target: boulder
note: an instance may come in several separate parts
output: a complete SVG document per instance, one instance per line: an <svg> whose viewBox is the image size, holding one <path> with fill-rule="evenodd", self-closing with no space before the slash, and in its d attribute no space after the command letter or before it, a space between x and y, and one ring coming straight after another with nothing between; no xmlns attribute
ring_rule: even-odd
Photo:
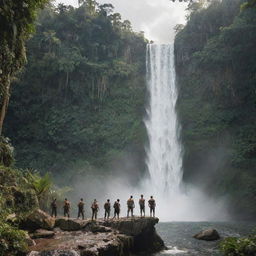
<svg viewBox="0 0 256 256"><path fill-rule="evenodd" d="M55 227L57 227L64 231L75 231L82 230L89 222L90 221L82 220L72 219L62 218L58 218L55 223Z"/></svg>
<svg viewBox="0 0 256 256"><path fill-rule="evenodd" d="M51 238L55 235L54 231L52 231L41 229L39 229L34 232L35 233L30 234L30 237L34 239L43 238Z"/></svg>
<svg viewBox="0 0 256 256"><path fill-rule="evenodd" d="M193 236L195 238L200 240L211 241L217 240L220 239L219 232L218 234L217 230L213 229L206 229L208 230L204 230Z"/></svg>
<svg viewBox="0 0 256 256"><path fill-rule="evenodd" d="M113 237L109 239L104 240L106 241L100 240L91 247L90 247L83 249L80 245L81 251L80 250L81 256L115 256L126 255L130 255L130 253L123 254L125 253L123 252L129 252L129 249L131 248L126 248L124 243L120 240L115 238L116 237Z"/></svg>
<svg viewBox="0 0 256 256"><path fill-rule="evenodd" d="M86 249L82 251L81 252L81 256L98 256L99 255L97 250L94 248L90 249Z"/></svg>
<svg viewBox="0 0 256 256"><path fill-rule="evenodd" d="M159 222L159 218L141 218L136 217L132 218L124 218L117 220L110 221L106 221L100 224L107 227L110 227L119 231L124 234L131 236L135 236L139 235L145 231L146 230L152 230L157 223Z"/></svg>
<svg viewBox="0 0 256 256"><path fill-rule="evenodd" d="M43 211L39 209L36 209L30 214L21 222L21 226L22 228L30 231L34 231L38 229L42 229L51 230L54 228L55 223L55 219Z"/></svg>
<svg viewBox="0 0 256 256"><path fill-rule="evenodd" d="M96 233L105 233L112 232L112 229L110 227L106 227L102 225L100 225L100 224L93 221L89 221L84 225L83 229L84 231Z"/></svg>
<svg viewBox="0 0 256 256"><path fill-rule="evenodd" d="M165 249L165 246L163 241L156 232L154 225L155 226L159 222L159 218L141 218L135 217L133 218L123 218L119 220L108 222L103 222L102 225L113 228L113 229L117 230L121 233L133 237L133 247L132 252L136 253L141 252L146 252L150 253L159 251Z"/></svg>
<svg viewBox="0 0 256 256"><path fill-rule="evenodd" d="M35 246L36 244L34 240L32 239L31 238L26 232L26 235L25 240L28 246Z"/></svg>
<svg viewBox="0 0 256 256"><path fill-rule="evenodd" d="M27 255L30 256L79 256L79 254L74 250L52 250L50 251L46 251L40 252L32 251Z"/></svg>

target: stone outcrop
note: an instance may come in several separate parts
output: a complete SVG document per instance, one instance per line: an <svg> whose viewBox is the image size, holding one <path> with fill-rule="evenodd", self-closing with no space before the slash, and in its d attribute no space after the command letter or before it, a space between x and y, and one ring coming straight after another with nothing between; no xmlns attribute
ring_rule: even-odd
<svg viewBox="0 0 256 256"><path fill-rule="evenodd" d="M147 251L151 252L155 252L159 251L164 248L164 243L157 233L154 226L159 222L159 218L124 218L120 221L116 221L104 222L101 224L112 228L119 231L119 232L129 236L133 236L133 251L137 252L141 251L145 252Z"/></svg>
<svg viewBox="0 0 256 256"><path fill-rule="evenodd" d="M158 218L123 218L119 220L112 220L106 221L100 220L96 222L89 220L81 220L58 218L56 222L54 231L55 233L54 237L49 239L35 239L37 245L29 247L31 251L29 256L49 256L68 255L91 256L127 256L133 253L147 252L150 253L158 251L165 248L163 241L157 234L154 227L158 222Z"/></svg>
<svg viewBox="0 0 256 256"><path fill-rule="evenodd" d="M37 230L29 236L33 239L44 238L51 238L56 234L54 233L56 232L47 230L41 229L39 229Z"/></svg>
<svg viewBox="0 0 256 256"><path fill-rule="evenodd" d="M195 238L200 240L211 241L217 240L220 239L220 236L218 232L216 231L218 230L212 229L206 229L208 230L204 230L193 236Z"/></svg>
<svg viewBox="0 0 256 256"><path fill-rule="evenodd" d="M62 218L57 218L55 222L55 227L57 227L64 231L76 231L81 230L91 221L83 220L72 219Z"/></svg>
<svg viewBox="0 0 256 256"><path fill-rule="evenodd" d="M32 256L81 256L74 250L51 250L53 251L48 251L44 253L45 252L31 252L27 255Z"/></svg>
<svg viewBox="0 0 256 256"><path fill-rule="evenodd" d="M42 229L51 230L54 228L55 224L55 219L43 211L39 209L36 209L25 218L21 223L21 228L31 231L34 231L38 229Z"/></svg>

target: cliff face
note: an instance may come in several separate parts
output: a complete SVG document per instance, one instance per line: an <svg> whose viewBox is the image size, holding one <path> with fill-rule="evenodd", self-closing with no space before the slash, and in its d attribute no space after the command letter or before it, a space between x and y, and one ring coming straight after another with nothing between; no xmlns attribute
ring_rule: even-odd
<svg viewBox="0 0 256 256"><path fill-rule="evenodd" d="M219 2L215 1L207 8L192 12L186 26L176 35L175 44L176 67L179 92L179 97L177 106L182 128L181 134L184 147L184 181L192 183L211 195L228 198L230 211L235 217L255 219L256 210L255 205L255 185L256 137L255 78L256 66L255 62L256 54L255 46L256 30L255 22L256 16L256 8L250 8L244 9L241 5L245 0L224 0Z"/></svg>
<svg viewBox="0 0 256 256"><path fill-rule="evenodd" d="M103 256L107 255L116 256L122 256L131 255L131 253L147 252L150 253L159 251L165 248L163 240L157 235L154 226L159 222L158 218L130 218L132 219L123 218L119 220L112 220L106 221L100 220L96 222L95 221L87 220L82 221L80 220L66 219L62 218L56 220L55 225L54 234L52 238L43 238L35 239L35 244L31 246L29 256L73 255L90 256ZM36 237L34 232L30 237ZM43 234L41 229L37 234L41 232Z"/></svg>
<svg viewBox="0 0 256 256"><path fill-rule="evenodd" d="M160 250L164 248L164 244L163 241L156 232L155 228L154 226L158 223L159 219L157 218L136 218L132 219L123 219L119 221L104 222L103 225L119 231L121 233L132 237L133 239L133 246L132 251L136 252L145 251L155 252Z"/></svg>

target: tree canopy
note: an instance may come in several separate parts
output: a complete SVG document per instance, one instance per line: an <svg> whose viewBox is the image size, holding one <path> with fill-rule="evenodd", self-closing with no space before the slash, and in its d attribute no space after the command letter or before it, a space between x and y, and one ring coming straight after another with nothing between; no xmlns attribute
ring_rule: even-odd
<svg viewBox="0 0 256 256"><path fill-rule="evenodd" d="M9 1L1 0L0 3L0 86L0 100L1 104L0 121L0 136L2 132L3 123L7 109L9 100L10 92L10 83L14 76L23 66L26 60L25 43L29 36L34 30L34 23L38 9L43 7L47 0L31 0Z"/></svg>
<svg viewBox="0 0 256 256"><path fill-rule="evenodd" d="M143 122L145 90L145 46L147 42L141 33L133 32L130 21L122 20L120 13L115 13L112 5L108 4L100 5L94 1L81 1L79 9L61 4L57 7L49 5L40 14L37 23L35 35L27 43L28 59L28 64L15 83L7 122L6 133L12 140L16 150L17 164L22 167L29 167L61 174L68 172L71 177L78 168L90 169L92 165L97 168L105 168L115 156L119 157L126 151L131 152L139 160L138 168L143 169L143 161L144 143L146 138Z"/></svg>

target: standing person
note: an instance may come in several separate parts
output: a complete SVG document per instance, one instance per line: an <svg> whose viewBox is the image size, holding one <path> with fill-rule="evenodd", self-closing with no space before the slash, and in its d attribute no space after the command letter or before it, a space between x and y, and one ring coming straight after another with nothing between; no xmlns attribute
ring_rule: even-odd
<svg viewBox="0 0 256 256"><path fill-rule="evenodd" d="M53 200L51 204L51 215L53 218L53 215L56 219L57 215L57 201L56 203L57 199L56 198L54 199Z"/></svg>
<svg viewBox="0 0 256 256"><path fill-rule="evenodd" d="M69 201L68 201L66 197L64 203L63 209L64 207L64 217L66 217L66 214L69 219L70 217L70 211L71 205Z"/></svg>
<svg viewBox="0 0 256 256"><path fill-rule="evenodd" d="M97 213L99 209L99 207L98 203L96 199L94 199L94 200L91 207L92 211L92 221L95 217L95 220L97 220Z"/></svg>
<svg viewBox="0 0 256 256"><path fill-rule="evenodd" d="M129 196L131 197L127 200L127 208L128 206L127 215L127 219L129 216L129 212L131 212L131 216L133 217L133 209L135 208L134 199L133 201L133 196Z"/></svg>
<svg viewBox="0 0 256 256"><path fill-rule="evenodd" d="M84 219L84 205L83 198L81 198L78 204L78 218L77 216L78 220L81 214L83 221Z"/></svg>
<svg viewBox="0 0 256 256"><path fill-rule="evenodd" d="M143 196L142 194L140 199L139 199L140 213L140 214L142 218L142 213L144 213L144 218L145 216L145 198L144 200Z"/></svg>
<svg viewBox="0 0 256 256"><path fill-rule="evenodd" d="M120 209L120 201L118 198L117 201L116 200L113 206L114 210L114 217L112 218L116 218L117 215L117 219L119 219Z"/></svg>
<svg viewBox="0 0 256 256"><path fill-rule="evenodd" d="M155 217L155 210L156 204L154 198L153 200L153 196L151 196L148 202L148 203L150 210L150 217L152 217L152 213L153 213L153 217Z"/></svg>
<svg viewBox="0 0 256 256"><path fill-rule="evenodd" d="M104 216L104 220L106 220L107 217L107 221L109 219L111 208L110 199L107 199L107 201L104 205L105 212Z"/></svg>

